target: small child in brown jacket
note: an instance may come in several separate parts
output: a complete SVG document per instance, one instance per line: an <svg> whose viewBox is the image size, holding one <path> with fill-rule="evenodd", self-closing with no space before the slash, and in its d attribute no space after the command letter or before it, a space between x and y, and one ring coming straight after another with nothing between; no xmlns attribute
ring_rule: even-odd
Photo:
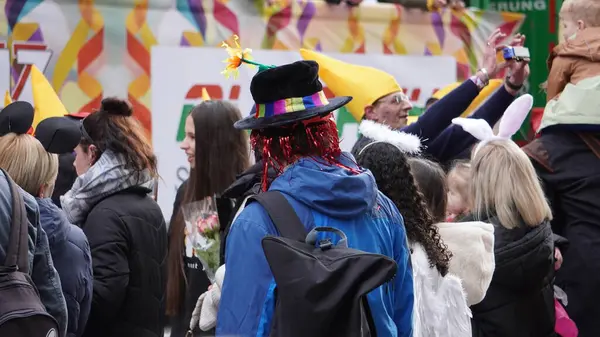
<svg viewBox="0 0 600 337"><path fill-rule="evenodd" d="M547 101L551 100L560 94L568 83L576 84L583 79L600 75L600 0L565 0L558 16L563 29L565 41L554 48L548 60L548 66L550 71L547 83Z"/></svg>

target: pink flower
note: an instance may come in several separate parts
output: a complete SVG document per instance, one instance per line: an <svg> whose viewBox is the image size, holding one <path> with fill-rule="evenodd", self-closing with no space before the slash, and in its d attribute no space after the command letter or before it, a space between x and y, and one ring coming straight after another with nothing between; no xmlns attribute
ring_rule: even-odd
<svg viewBox="0 0 600 337"><path fill-rule="evenodd" d="M197 224L197 228L200 233L204 233L208 228L208 226L205 219L199 218Z"/></svg>

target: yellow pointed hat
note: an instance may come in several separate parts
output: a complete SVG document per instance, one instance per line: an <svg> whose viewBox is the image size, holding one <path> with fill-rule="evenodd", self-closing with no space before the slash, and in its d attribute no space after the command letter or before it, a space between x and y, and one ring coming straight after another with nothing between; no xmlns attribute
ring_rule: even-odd
<svg viewBox="0 0 600 337"><path fill-rule="evenodd" d="M202 87L202 93L201 91L202 96L202 100L205 101L210 101L211 99L211 98L207 91L205 87Z"/></svg>
<svg viewBox="0 0 600 337"><path fill-rule="evenodd" d="M4 102L4 107L5 107L12 103L12 99L9 91L8 89L5 93Z"/></svg>
<svg viewBox="0 0 600 337"><path fill-rule="evenodd" d="M502 85L503 81L498 79L491 79L489 83L484 89L480 91L479 95L474 99L470 105L461 115L463 117L469 116L473 112L481 106L491 95L493 93ZM462 82L455 82L435 92L432 97L438 99L440 99L459 86Z"/></svg>
<svg viewBox="0 0 600 337"><path fill-rule="evenodd" d="M389 94L397 92L402 92L402 89L393 76L385 72L375 68L350 64L307 49L300 49L300 53L303 59L316 61L319 65L319 76L335 96L350 96L354 98L345 106L356 120L360 122L364 114L364 108L372 104L378 99Z"/></svg>
<svg viewBox="0 0 600 337"><path fill-rule="evenodd" d="M35 109L35 114L32 126L34 130L40 122L49 117L62 117L69 113L62 103L60 99L42 72L34 65L32 65L31 74L31 81L34 107Z"/></svg>

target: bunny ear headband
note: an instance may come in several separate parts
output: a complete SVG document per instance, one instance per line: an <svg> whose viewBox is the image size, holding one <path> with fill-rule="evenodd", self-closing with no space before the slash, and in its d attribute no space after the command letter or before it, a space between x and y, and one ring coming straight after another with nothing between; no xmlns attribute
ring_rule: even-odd
<svg viewBox="0 0 600 337"><path fill-rule="evenodd" d="M533 97L529 94L525 94L516 99L506 110L500 121L498 135L494 134L492 129L488 123L483 119L463 118L454 118L451 123L459 125L467 132L481 141L474 150L475 154L479 148L486 143L492 140L501 139L510 139L519 129L533 106Z"/></svg>
<svg viewBox="0 0 600 337"><path fill-rule="evenodd" d="M388 127L388 126L364 119L359 126L359 132L364 136L373 140L373 141L365 146L360 150L359 155L370 146L377 143L388 143L393 145L399 149L402 152L406 154L419 154L421 150L421 141L417 136L410 134L393 130Z"/></svg>

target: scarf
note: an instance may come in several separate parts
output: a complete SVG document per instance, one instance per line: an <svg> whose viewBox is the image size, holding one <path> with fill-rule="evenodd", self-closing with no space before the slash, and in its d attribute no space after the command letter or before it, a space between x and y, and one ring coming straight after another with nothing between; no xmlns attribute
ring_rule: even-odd
<svg viewBox="0 0 600 337"><path fill-rule="evenodd" d="M106 197L135 186L141 186L151 189L154 182L150 172L146 170L139 172L128 168L125 157L107 150L101 156L97 162L86 172L78 177L69 191L60 198L62 207L70 222L74 224L81 225L95 204Z"/></svg>

